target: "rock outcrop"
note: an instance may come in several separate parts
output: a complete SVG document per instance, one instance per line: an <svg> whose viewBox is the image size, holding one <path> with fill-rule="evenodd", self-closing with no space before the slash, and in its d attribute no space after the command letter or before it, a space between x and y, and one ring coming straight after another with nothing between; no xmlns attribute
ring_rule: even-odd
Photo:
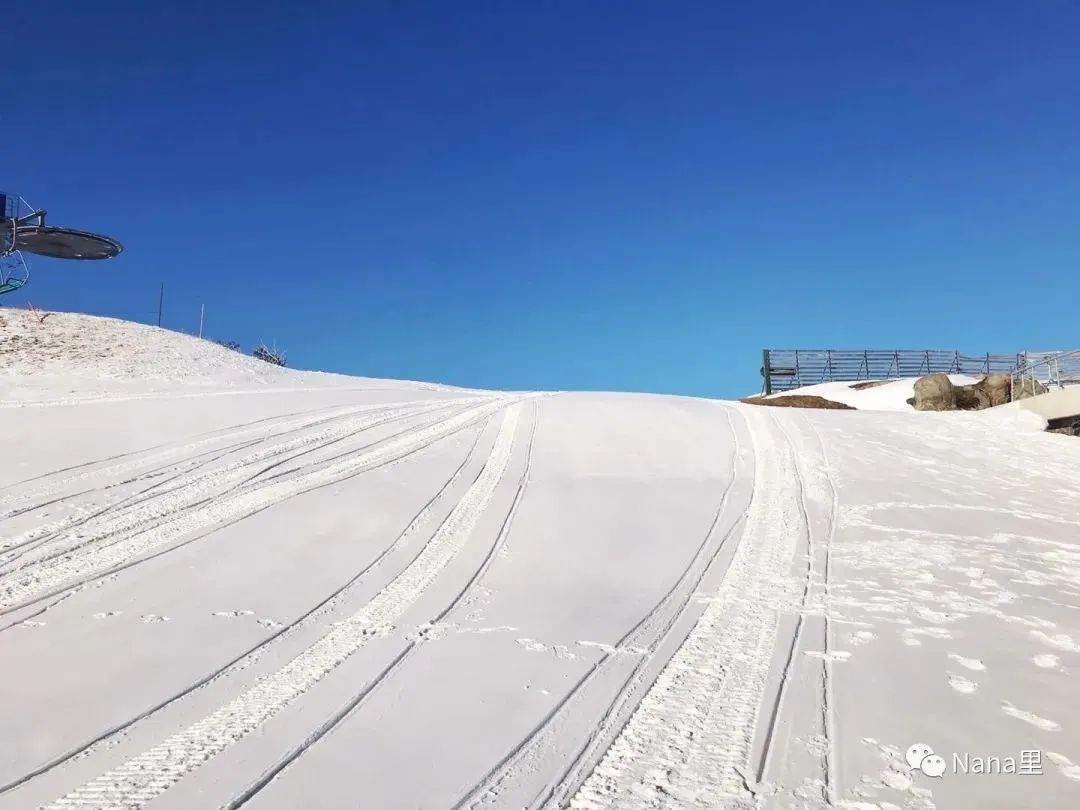
<svg viewBox="0 0 1080 810"><path fill-rule="evenodd" d="M1038 381L1030 378L1016 380L1012 389L1012 397L1013 401L1019 400L1047 393L1049 389L1045 385Z"/></svg>
<svg viewBox="0 0 1080 810"><path fill-rule="evenodd" d="M954 385L949 379L944 373L931 375L918 379L914 386L914 397L907 401L918 411L979 410L1004 404L1010 401L1010 393L1015 398L1024 398L1015 396L1010 376L1005 374L990 374L975 383L964 385ZM1046 388L1039 383L1028 380L1026 390L1045 394ZM1033 392L1025 395L1032 396Z"/></svg>
<svg viewBox="0 0 1080 810"><path fill-rule="evenodd" d="M1005 404L1010 401L1011 381L1011 375L993 372L974 385L987 396L990 407Z"/></svg>
<svg viewBox="0 0 1080 810"><path fill-rule="evenodd" d="M957 406L956 388L945 373L939 373L920 378L914 383L914 396L909 402L917 411L940 411L955 410Z"/></svg>

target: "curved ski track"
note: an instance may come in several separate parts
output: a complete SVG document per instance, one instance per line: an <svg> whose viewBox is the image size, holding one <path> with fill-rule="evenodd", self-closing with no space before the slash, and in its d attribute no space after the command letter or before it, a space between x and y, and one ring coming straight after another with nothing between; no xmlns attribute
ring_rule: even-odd
<svg viewBox="0 0 1080 810"><path fill-rule="evenodd" d="M20 777L0 786L0 796L78 757L90 754L100 746L109 742L139 723L217 680L250 667L277 642L328 613L348 598L351 590L369 574L379 567L413 535L430 517L434 507L461 477L465 468L472 460L484 432L481 428L463 460L438 490L413 517L392 543L385 548L370 562L327 596L295 619L277 629L267 637L185 688L134 716L105 730L94 737L34 768Z"/></svg>
<svg viewBox="0 0 1080 810"><path fill-rule="evenodd" d="M289 459L317 451L386 422L431 412L430 404L415 406L406 403L401 406L354 409L346 413L313 420L306 420L284 430L261 438L239 442L222 449L208 451L174 464L155 469L118 484L106 485L106 489L160 476L179 467L187 467L177 473L121 500L97 509L89 514L74 516L35 529L0 545L0 549L9 551L0 561L0 565L6 566L44 544L66 537L65 533L106 515L112 516L126 510L139 514L132 508L155 498L185 490L203 491L216 485L228 487L231 478L242 477L245 468L262 460L284 456ZM341 423L315 434L268 445L252 454L207 473L189 478L170 488L165 486L193 471L203 468L240 450L330 422ZM52 501L19 510L11 516L34 510L48 505ZM182 503L181 508L190 508L205 501ZM203 442L182 446L190 450ZM294 450L307 447L306 450L289 455ZM52 487L62 487L63 482L58 482ZM54 557L71 550L64 549ZM444 403L443 408L454 403ZM92 489L78 494L96 491Z"/></svg>
<svg viewBox="0 0 1080 810"><path fill-rule="evenodd" d="M407 662L409 658L424 642L414 639L373 679L306 738L266 771L254 782L225 804L221 810L233 810L245 804L274 780L313 746L333 731L359 708L367 697L373 693ZM487 572L496 556L505 545L528 483L531 470L533 450L538 419L538 404L534 402L532 425L527 445L525 466L516 488L514 498L494 542L478 568L451 602L426 625L431 626L442 621L467 600Z"/></svg>
<svg viewBox="0 0 1080 810"><path fill-rule="evenodd" d="M48 808L119 806L138 809L161 794L187 774L261 726L302 695L375 636L385 634L408 607L415 602L468 539L491 500L508 466L522 404L500 401L444 421L441 428L420 429L416 434L448 435L452 425L456 430L505 408L502 424L488 459L478 477L418 554L393 580L345 621L336 624L323 636L280 669L263 678L233 700L196 723L52 803Z"/></svg>
<svg viewBox="0 0 1080 810"><path fill-rule="evenodd" d="M820 666L818 704L824 745L821 779L823 805L832 806L837 795L829 601L831 550L838 514L838 496L820 433L801 415L767 413L760 408L723 405L733 439L729 475L710 525L687 565L661 599L590 667L539 723L454 805L455 810L507 806L631 809L682 806L767 807L777 798L767 780L787 752L776 746L775 732L789 702L793 673L802 666ZM330 423L315 434L287 439L200 474L203 469L251 446L240 441L145 472L125 484L183 470L85 518L80 526L105 518L89 540L0 574L0 615L13 612L196 540L293 496L390 464L503 413L497 437L480 472L434 531L382 590L292 658L207 715L42 808L105 807L143 808L182 778L268 722L374 638L387 634L470 539L510 467L523 405L521 396L374 406L303 421L253 443L262 443ZM395 539L369 563L309 610L182 690L0 787L0 796L115 741L138 724L200 690L253 665L273 645L345 602L354 586L397 551L426 522L469 465L485 431L481 428L462 462ZM356 712L426 642L415 638L347 701L223 806L231 810L247 803ZM505 545L529 483L539 412L535 399L524 467L502 525L482 561L451 601L428 624L440 624L475 592ZM306 466L277 469L373 426L449 409L455 412ZM584 739L561 734L561 725L586 696L613 687L605 708ZM73 483L145 467L154 462L127 455L112 466L52 482L25 500L49 496ZM752 441L753 486L742 514L732 512L744 455L735 419L740 417ZM823 649L805 664L804 626L809 615L824 620ZM235 432L158 452L155 461L260 430L249 422ZM770 666L779 648L787 655L777 684L769 690ZM703 583L715 589L695 622L692 610ZM559 768L537 794L534 779L555 761ZM827 530L818 537L811 509L825 510ZM784 611L795 616L790 634L780 635ZM807 562L793 575L801 546L807 550ZM41 543L65 536L61 529Z"/></svg>
<svg viewBox="0 0 1080 810"><path fill-rule="evenodd" d="M80 544L65 555L31 568L0 576L0 615L17 610L81 584L147 559L144 555L163 546L178 547L172 544L193 533L217 530L284 500L402 459L485 418L505 406L504 400L492 400L466 409L432 424L407 429L359 450L352 450L307 468L299 468L259 481L244 483L213 498L206 495L198 480L192 483L190 495L198 497L194 503L175 497L160 506L147 518L145 511L137 511L97 530L91 539ZM403 415L373 417L379 424Z"/></svg>
<svg viewBox="0 0 1080 810"><path fill-rule="evenodd" d="M778 629L779 606L791 605L796 598L788 576L802 528L798 498L791 499L788 482L796 481L794 448L778 446L774 418L750 406L740 408L750 425L756 456L754 489L742 536L720 589L595 768L568 803L571 808L650 808L664 806L752 807L755 803L750 763L757 722Z"/></svg>
<svg viewBox="0 0 1080 810"><path fill-rule="evenodd" d="M610 651L606 651L539 723L478 783L453 805L454 809L501 806L502 785L555 748L558 740L558 720L567 713L589 685L602 678L628 653L638 660L616 692L594 730L571 758L568 765L556 781L550 784L527 806L531 808L556 803L583 778L582 772L591 768L624 723L645 678L659 651L689 607L698 588L741 525L742 519L734 520L723 533L718 531L729 510L730 498L738 479L737 472L741 448L730 408L723 407L734 440L729 475L713 519L694 555L671 587L638 623L623 635Z"/></svg>
<svg viewBox="0 0 1080 810"><path fill-rule="evenodd" d="M71 498L72 493L64 491L74 484L93 479L113 477L143 468L158 461L180 456L181 460L152 469L120 483L124 484L155 477L199 458L202 454L191 455L192 451L225 440L235 442L229 446L204 451L209 454L220 452L224 454L242 447L246 442L237 440L244 436L255 435L254 441L269 441L295 432L364 413L431 404L449 404L458 400L419 400L359 406L332 406L267 417L199 434L190 441L179 443L171 442L62 468L2 487L0 492L23 487L36 481L55 479L31 491L0 499L8 508L0 514L0 520L50 505L53 501L12 509L13 505L58 494ZM76 470L83 471L58 479L53 477ZM106 489L118 484L110 483L102 486ZM258 435L269 429L269 433Z"/></svg>

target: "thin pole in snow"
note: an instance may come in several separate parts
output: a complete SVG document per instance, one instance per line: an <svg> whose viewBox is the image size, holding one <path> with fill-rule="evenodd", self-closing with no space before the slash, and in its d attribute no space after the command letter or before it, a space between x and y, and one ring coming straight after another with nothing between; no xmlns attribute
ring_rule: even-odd
<svg viewBox="0 0 1080 810"><path fill-rule="evenodd" d="M205 304L200 304L200 311L199 326L198 337L201 338L203 337L203 328L204 318Z"/></svg>
<svg viewBox="0 0 1080 810"><path fill-rule="evenodd" d="M160 289L159 300L158 319L157 324L159 328L162 322L163 302L164 290L164 286L162 282Z"/></svg>

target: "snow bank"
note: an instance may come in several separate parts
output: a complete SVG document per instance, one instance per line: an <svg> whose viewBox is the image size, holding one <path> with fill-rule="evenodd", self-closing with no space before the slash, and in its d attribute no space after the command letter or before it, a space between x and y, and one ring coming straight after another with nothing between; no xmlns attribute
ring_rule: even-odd
<svg viewBox="0 0 1080 810"><path fill-rule="evenodd" d="M980 422L997 430L1007 430L1015 433L1036 432L1045 431L1048 425L1047 418L1037 413L1023 409L1002 406L979 411L971 412Z"/></svg>
<svg viewBox="0 0 1080 810"><path fill-rule="evenodd" d="M911 377L884 382L879 385L857 389L852 386L862 385L867 381L848 381L824 383L772 394L768 398L790 395L816 395L835 402L849 405L861 410L888 411L911 411L915 410L906 401L914 396L914 384L918 377ZM949 379L956 385L976 383L978 378L962 375L949 375Z"/></svg>

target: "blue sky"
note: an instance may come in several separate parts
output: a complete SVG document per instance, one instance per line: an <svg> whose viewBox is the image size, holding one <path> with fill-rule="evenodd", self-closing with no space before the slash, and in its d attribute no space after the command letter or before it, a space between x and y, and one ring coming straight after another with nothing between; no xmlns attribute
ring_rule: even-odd
<svg viewBox="0 0 1080 810"><path fill-rule="evenodd" d="M102 2L19 3L5 14L4 159L0 185L49 210L52 222L114 234L127 248L120 260L100 264L34 260L32 284L3 302L155 319L159 283L165 284L165 326L192 332L205 302L207 334L251 346L276 339L293 366L498 388L610 389L733 397L758 390L761 347L957 348L975 352L1073 347L1080 288L1080 48L1080 6L1060 0L1009 3L442 2L402 0L308 3Z"/></svg>

